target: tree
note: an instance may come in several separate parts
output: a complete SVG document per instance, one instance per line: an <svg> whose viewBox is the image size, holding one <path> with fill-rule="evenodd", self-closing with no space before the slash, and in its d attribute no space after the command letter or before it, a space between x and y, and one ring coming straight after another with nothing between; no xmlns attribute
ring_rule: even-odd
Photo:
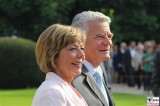
<svg viewBox="0 0 160 106"><path fill-rule="evenodd" d="M142 40L142 41L150 39L154 39L158 36L159 30L158 32L154 32L159 29L160 29L159 22L158 20L160 19L156 14L152 14L152 12L150 11L148 11L148 9L150 5L153 1L151 0L141 0L137 1L133 0L114 0L114 4L113 2L110 3L110 7L114 9L113 26L113 30L115 34L115 35L119 36L116 38L120 38L124 40L128 40L132 39L137 40ZM154 7L154 10L152 9L150 10L154 11L155 11L160 8L160 5Z"/></svg>
<svg viewBox="0 0 160 106"><path fill-rule="evenodd" d="M0 33L7 32L11 35L13 31L17 31L18 36L22 36L26 38L31 38L29 39L37 40L38 37L43 30L50 25L54 23L60 23L62 22L67 23L68 19L68 17L64 15L67 14L70 9L67 9L72 1L72 0L67 1L57 0L11 0L13 1L7 0L0 0L0 15L1 13L0 20L0 24L2 25L0 28ZM66 9L64 10L62 12L62 9Z"/></svg>
<svg viewBox="0 0 160 106"><path fill-rule="evenodd" d="M43 30L50 25L54 23L70 24L68 25L70 25L73 18L76 14L80 12L89 10L98 11L103 13L111 17L112 21L111 25L111 29L115 36L114 39L119 41L132 39L145 41L143 40L153 39L157 40L160 39L159 35L160 31L160 16L159 12L160 8L160 0L137 0L139 1L131 0L38 0L34 1L30 0L11 0L13 1L5 0L0 0L0 15L1 13L0 20L0 33L6 32L12 33L17 31L17 34L26 38L37 40L38 37ZM4 34L7 35L6 33Z"/></svg>

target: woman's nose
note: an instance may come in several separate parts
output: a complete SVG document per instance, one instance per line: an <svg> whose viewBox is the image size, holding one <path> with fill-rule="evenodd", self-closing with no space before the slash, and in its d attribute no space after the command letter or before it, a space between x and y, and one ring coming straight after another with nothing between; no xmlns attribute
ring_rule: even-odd
<svg viewBox="0 0 160 106"><path fill-rule="evenodd" d="M78 57L80 58L84 58L85 56L84 51L80 49L78 53Z"/></svg>

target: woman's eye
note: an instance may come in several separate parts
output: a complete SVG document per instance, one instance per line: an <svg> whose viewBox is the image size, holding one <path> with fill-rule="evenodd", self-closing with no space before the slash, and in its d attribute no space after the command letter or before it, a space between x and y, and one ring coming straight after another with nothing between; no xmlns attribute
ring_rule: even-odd
<svg viewBox="0 0 160 106"><path fill-rule="evenodd" d="M76 48L72 48L69 50L76 50Z"/></svg>

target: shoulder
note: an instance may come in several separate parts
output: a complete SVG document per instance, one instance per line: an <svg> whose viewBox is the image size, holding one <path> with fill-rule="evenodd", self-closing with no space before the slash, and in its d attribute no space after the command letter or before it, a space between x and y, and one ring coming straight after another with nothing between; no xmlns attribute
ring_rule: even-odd
<svg viewBox="0 0 160 106"><path fill-rule="evenodd" d="M75 85L82 83L86 76L85 75L81 73L81 74L75 77L74 78L72 82L74 86Z"/></svg>
<svg viewBox="0 0 160 106"><path fill-rule="evenodd" d="M46 80L48 81L44 81L38 89L37 92L41 92L43 94L47 95L51 95L54 96L52 95L56 96L60 95L64 92L62 92L63 90L61 86L57 83L56 82L51 80Z"/></svg>
<svg viewBox="0 0 160 106"><path fill-rule="evenodd" d="M42 84L38 89L35 94L33 101L33 106L43 106L47 105L52 106L50 105L55 105L64 106L60 104L66 104L66 101L64 93L61 87L57 85L53 84L51 85L47 82L43 82Z"/></svg>

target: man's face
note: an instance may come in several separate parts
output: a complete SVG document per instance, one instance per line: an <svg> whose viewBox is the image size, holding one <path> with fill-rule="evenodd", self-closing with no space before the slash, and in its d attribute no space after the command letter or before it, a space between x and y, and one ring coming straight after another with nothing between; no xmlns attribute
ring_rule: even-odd
<svg viewBox="0 0 160 106"><path fill-rule="evenodd" d="M88 29L86 42L84 52L85 52L86 60L93 64L94 66L94 64L98 65L104 61L109 59L110 57L110 50L112 47L112 36L113 36L110 30L110 28L107 22L93 21L89 21L88 24Z"/></svg>
<svg viewBox="0 0 160 106"><path fill-rule="evenodd" d="M131 41L130 46L130 47L134 49L136 45L137 44L133 41Z"/></svg>

